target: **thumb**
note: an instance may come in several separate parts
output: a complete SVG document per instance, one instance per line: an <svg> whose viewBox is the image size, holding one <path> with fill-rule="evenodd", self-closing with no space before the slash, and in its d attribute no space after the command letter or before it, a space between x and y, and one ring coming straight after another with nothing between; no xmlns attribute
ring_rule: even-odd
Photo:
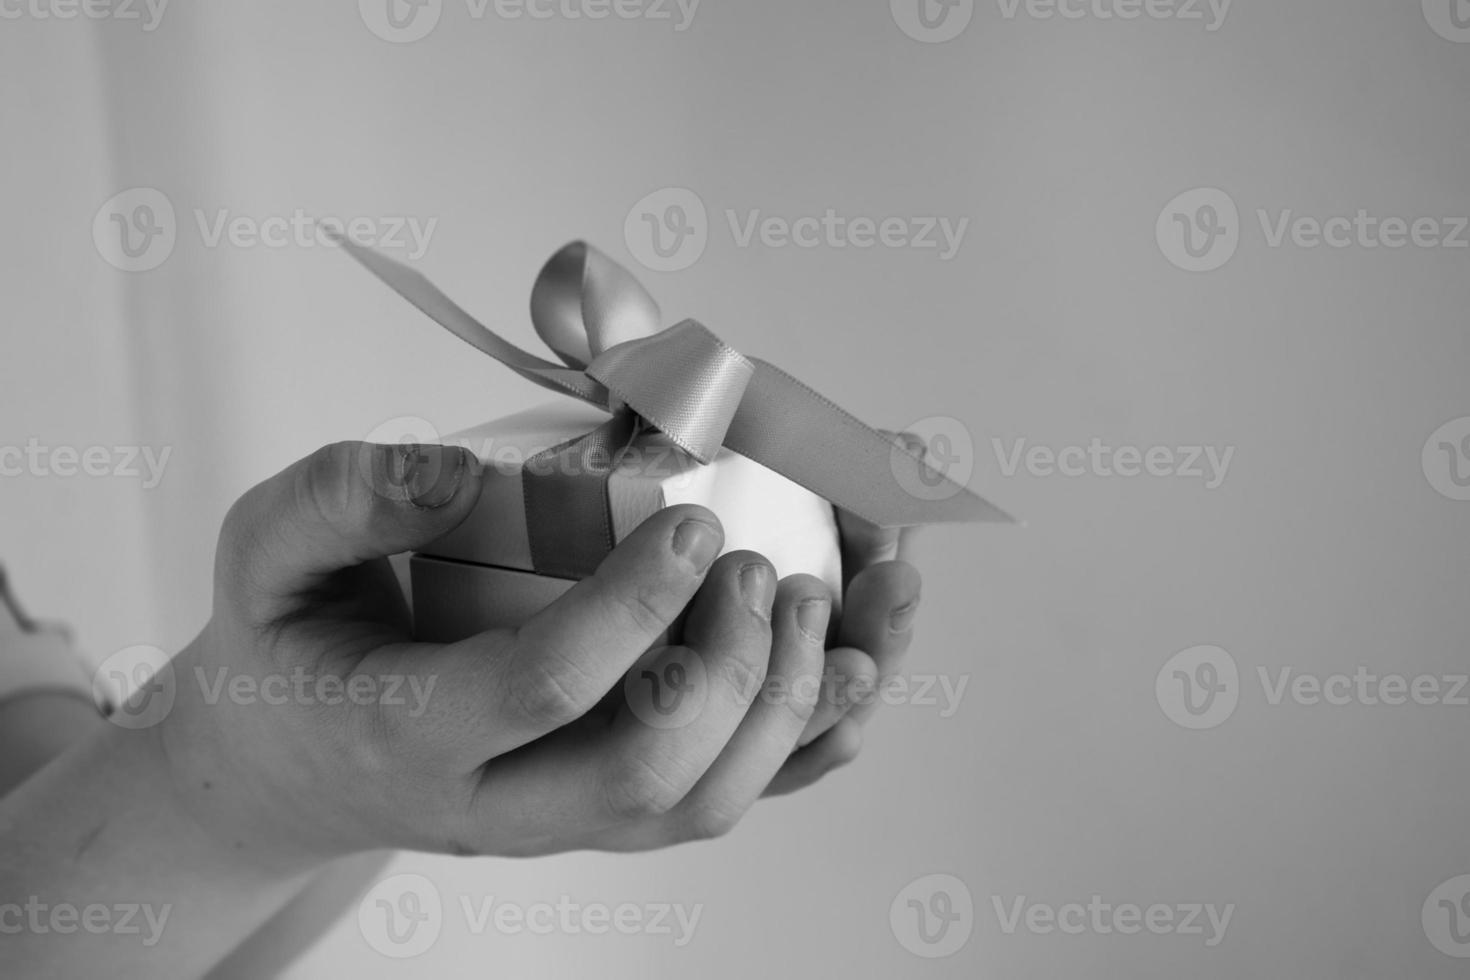
<svg viewBox="0 0 1470 980"><path fill-rule="evenodd" d="M217 564L217 580L246 587L254 595L279 599L311 588L327 575L379 558L422 547L461 524L478 500L481 486L480 468L464 448L414 444L386 445L346 442L325 447L247 492L229 512L222 531Z"/></svg>

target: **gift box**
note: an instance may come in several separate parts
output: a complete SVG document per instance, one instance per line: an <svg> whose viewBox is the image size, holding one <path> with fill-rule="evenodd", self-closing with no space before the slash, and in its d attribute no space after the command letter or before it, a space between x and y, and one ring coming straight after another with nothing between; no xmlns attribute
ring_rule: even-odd
<svg viewBox="0 0 1470 980"><path fill-rule="evenodd" d="M458 529L414 555L410 563L417 636L429 642L451 642L488 629L517 626L556 598L589 569L576 567L578 538L595 532L569 525L564 511L550 509L547 518L556 526L535 528L534 505L528 522L527 495L535 496L537 479L584 480L604 488L612 541L620 541L661 508L685 503L706 506L719 517L725 532L725 551L752 550L768 557L780 576L806 572L827 582L836 600L841 588L840 554L833 509L826 500L769 469L726 449L702 466L660 432L643 432L619 457L608 473L552 470L558 463L546 451L582 437L607 419L595 409L571 401L548 404L449 436L444 442L473 451L483 467L483 490L477 507ZM545 473L526 472L538 459L548 461Z"/></svg>
<svg viewBox="0 0 1470 980"><path fill-rule="evenodd" d="M952 522L1011 521L1006 514L955 482L889 436L874 430L774 365L741 354L693 319L663 328L660 307L630 272L587 244L576 241L557 252L541 271L532 290L531 319L537 334L562 363L532 355L478 323L417 271L339 236L336 242L376 276L442 326L523 378L569 398L462 432L447 441L470 448L485 470L484 490L477 508L460 527L410 559L416 632L422 640L448 642L488 629L518 625L596 569L609 550L662 507L691 502L712 509L724 525L726 550L752 549L769 557L780 576L806 572L824 580L840 601L840 553L834 506L883 527Z"/></svg>

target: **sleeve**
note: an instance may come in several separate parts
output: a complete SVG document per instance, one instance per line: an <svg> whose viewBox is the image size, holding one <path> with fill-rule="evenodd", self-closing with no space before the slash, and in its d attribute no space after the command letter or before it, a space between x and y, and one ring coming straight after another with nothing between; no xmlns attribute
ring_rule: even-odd
<svg viewBox="0 0 1470 980"><path fill-rule="evenodd" d="M45 692L73 693L93 701L93 687L90 673L75 648L65 627L37 623L26 616L12 595L4 570L0 567L0 702L21 694Z"/></svg>

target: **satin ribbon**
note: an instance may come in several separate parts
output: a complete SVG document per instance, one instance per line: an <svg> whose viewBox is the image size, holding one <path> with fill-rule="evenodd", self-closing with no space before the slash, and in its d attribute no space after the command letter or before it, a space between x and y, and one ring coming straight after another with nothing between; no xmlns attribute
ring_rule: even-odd
<svg viewBox="0 0 1470 980"><path fill-rule="evenodd" d="M590 434L602 448L638 434L625 417L630 413L642 424L656 428L701 464L710 462L723 447L752 459L861 518L883 527L976 521L1011 522L1009 516L775 366L740 354L695 320L685 320L664 330L659 305L629 271L583 241L568 244L543 267L532 290L531 313L536 332L563 364L540 358L506 341L471 317L418 271L339 236L337 240L348 253L400 295L452 333L533 383L596 405L614 414L613 422ZM575 441L550 451L589 456ZM564 517L582 504L570 499L560 501Z"/></svg>

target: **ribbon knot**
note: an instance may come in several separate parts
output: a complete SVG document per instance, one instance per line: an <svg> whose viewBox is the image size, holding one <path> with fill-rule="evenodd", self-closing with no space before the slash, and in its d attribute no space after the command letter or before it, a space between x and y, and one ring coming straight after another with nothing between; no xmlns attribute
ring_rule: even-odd
<svg viewBox="0 0 1470 980"><path fill-rule="evenodd" d="M557 364L521 350L476 321L417 271L337 235L341 247L403 297L460 338L536 384L590 402L625 420L631 415L660 431L702 465L711 462L723 448L748 457L850 512L880 526L979 521L1011 521L1010 517L880 433L769 363L743 356L698 322L689 319L663 330L660 306L629 271L584 241L560 249L543 267L532 290L531 315L537 334L564 363ZM573 448L580 452L595 444L615 446L634 436L639 426L619 424Z"/></svg>

